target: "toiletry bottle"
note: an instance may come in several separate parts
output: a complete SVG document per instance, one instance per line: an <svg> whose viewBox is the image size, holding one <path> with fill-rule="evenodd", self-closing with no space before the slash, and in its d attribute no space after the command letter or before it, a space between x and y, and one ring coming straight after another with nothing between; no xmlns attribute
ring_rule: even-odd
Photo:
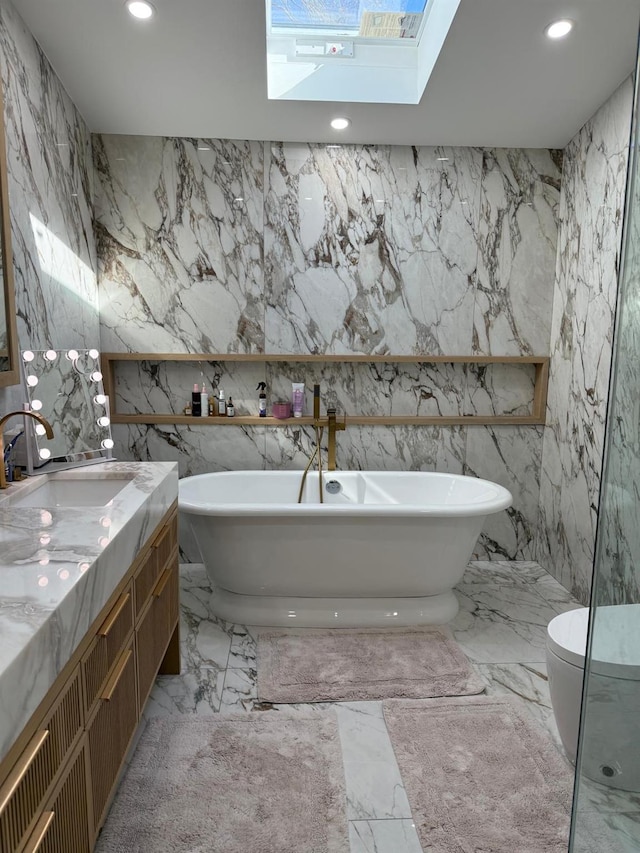
<svg viewBox="0 0 640 853"><path fill-rule="evenodd" d="M208 407L209 417L213 417L217 415L217 405L216 398L211 394L208 399Z"/></svg>
<svg viewBox="0 0 640 853"><path fill-rule="evenodd" d="M296 418L302 417L304 406L304 397L305 387L304 383L292 383L292 402L293 416Z"/></svg>
<svg viewBox="0 0 640 853"><path fill-rule="evenodd" d="M192 416L197 417L201 417L201 403L200 390L197 383L194 383L192 395L192 402L191 406L192 412Z"/></svg>
<svg viewBox="0 0 640 853"><path fill-rule="evenodd" d="M209 413L209 408L208 397L204 383L202 383L200 395L201 411L201 417L207 417Z"/></svg>
<svg viewBox="0 0 640 853"><path fill-rule="evenodd" d="M233 404L232 397L230 396L226 406L227 413L227 417L234 417L235 415L235 409Z"/></svg>
<svg viewBox="0 0 640 853"><path fill-rule="evenodd" d="M259 382L256 390L260 390L259 397L259 417L266 417L267 409L266 386L266 382Z"/></svg>
<svg viewBox="0 0 640 853"><path fill-rule="evenodd" d="M224 391L221 387L218 392L218 416L226 416L226 405Z"/></svg>

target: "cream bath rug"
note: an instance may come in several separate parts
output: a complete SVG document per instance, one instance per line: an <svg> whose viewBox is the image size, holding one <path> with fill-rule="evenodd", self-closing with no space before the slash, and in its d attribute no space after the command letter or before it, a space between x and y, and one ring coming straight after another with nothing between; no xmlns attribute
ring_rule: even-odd
<svg viewBox="0 0 640 853"><path fill-rule="evenodd" d="M495 853L567 853L573 775L549 737L508 698L482 697L389 701L383 704L384 715L421 844L429 853L472 853L477 850Z"/></svg>
<svg viewBox="0 0 640 853"><path fill-rule="evenodd" d="M102 832L95 853L275 853L349 853L344 776L336 715L332 711L294 714L271 712L219 717L165 717L151 720L142 736Z"/></svg>
<svg viewBox="0 0 640 853"><path fill-rule="evenodd" d="M415 629L349 629L282 631L259 632L257 644L258 695L260 700L273 703L305 703L309 702L375 700L395 697L418 698L475 694L483 691L484 684L471 668L470 663L448 630L440 626Z"/></svg>

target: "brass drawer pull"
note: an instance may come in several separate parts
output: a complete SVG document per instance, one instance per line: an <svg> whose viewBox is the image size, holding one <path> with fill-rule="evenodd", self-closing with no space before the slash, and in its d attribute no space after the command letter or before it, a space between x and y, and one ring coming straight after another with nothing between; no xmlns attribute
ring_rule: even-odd
<svg viewBox="0 0 640 853"><path fill-rule="evenodd" d="M53 811L49 811L42 814L27 845L23 848L23 853L37 853L48 830L50 825L56 815Z"/></svg>
<svg viewBox="0 0 640 853"><path fill-rule="evenodd" d="M160 577L153 591L152 595L158 599L162 594L166 585L170 578L172 573L172 569L167 568Z"/></svg>
<svg viewBox="0 0 640 853"><path fill-rule="evenodd" d="M18 763L8 778L3 789L0 792L0 815L4 811L11 798L23 780L43 745L51 733L47 729L38 731L31 740L22 755Z"/></svg>
<svg viewBox="0 0 640 853"><path fill-rule="evenodd" d="M111 631L114 625L130 598L130 593L125 593L120 599L114 608L105 620L98 633L102 637L107 637Z"/></svg>
<svg viewBox="0 0 640 853"><path fill-rule="evenodd" d="M107 703L111 700L120 679L132 654L132 652L129 648L121 657L100 698Z"/></svg>

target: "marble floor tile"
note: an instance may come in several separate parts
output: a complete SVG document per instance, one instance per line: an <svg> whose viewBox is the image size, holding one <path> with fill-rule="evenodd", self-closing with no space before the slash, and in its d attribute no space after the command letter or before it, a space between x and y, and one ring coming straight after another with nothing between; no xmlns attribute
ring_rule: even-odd
<svg viewBox="0 0 640 853"><path fill-rule="evenodd" d="M255 669L228 669L225 676L220 708L220 713L231 712L252 711L257 702L257 677Z"/></svg>
<svg viewBox="0 0 640 853"><path fill-rule="evenodd" d="M525 585L534 587L543 579L548 577L548 573L536 562L530 561L472 561L467 568L462 583L467 585L478 583L482 585L489 583Z"/></svg>
<svg viewBox="0 0 640 853"><path fill-rule="evenodd" d="M393 764L386 762L362 762L344 761L347 802L347 816L349 820L367 820L378 819L411 818L411 811L397 765L394 758Z"/></svg>
<svg viewBox="0 0 640 853"><path fill-rule="evenodd" d="M231 644L231 638L221 625L215 622L197 617L184 603L181 608L181 659L183 671L196 672L203 668L212 668L227 669Z"/></svg>
<svg viewBox="0 0 640 853"><path fill-rule="evenodd" d="M177 676L158 676L144 710L145 717L167 716L174 714L196 714L205 715L217 713L220 708L225 674L224 670L204 669L197 672L186 672Z"/></svg>
<svg viewBox="0 0 640 853"><path fill-rule="evenodd" d="M640 792L630 792L602 785L583 776L579 782L579 792L578 803L580 811L596 811L600 813L640 813ZM638 848L640 851L640 836Z"/></svg>
<svg viewBox="0 0 640 853"><path fill-rule="evenodd" d="M384 720L381 702L353 702L351 703L336 703L335 708L338 718L344 762L386 762L392 765L396 763L395 757Z"/></svg>
<svg viewBox="0 0 640 853"><path fill-rule="evenodd" d="M228 665L230 668L241 669L255 669L256 663L256 641L258 629L239 625L233 625L231 631L231 644Z"/></svg>
<svg viewBox="0 0 640 853"><path fill-rule="evenodd" d="M545 659L546 630L549 621L556 615L556 611L535 592L528 588L511 584L467 584L463 582L455 589L460 603L460 611L450 626L456 639L471 661L479 663L516 663L541 661Z"/></svg>
<svg viewBox="0 0 640 853"><path fill-rule="evenodd" d="M420 844L413 820L406 819L389 820L351 821L349 827L350 849L352 853L426 853L429 848L423 849Z"/></svg>
<svg viewBox="0 0 640 853"><path fill-rule="evenodd" d="M640 812L612 814L591 812L579 812L577 816L573 853L637 853L640 849Z"/></svg>
<svg viewBox="0 0 640 853"><path fill-rule="evenodd" d="M536 590L553 609L558 614L584 606L573 597L571 593L554 578L547 573L536 586Z"/></svg>

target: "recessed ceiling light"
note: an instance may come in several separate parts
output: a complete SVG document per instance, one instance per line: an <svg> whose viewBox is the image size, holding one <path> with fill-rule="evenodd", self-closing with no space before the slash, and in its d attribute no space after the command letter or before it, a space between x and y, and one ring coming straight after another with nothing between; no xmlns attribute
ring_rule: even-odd
<svg viewBox="0 0 640 853"><path fill-rule="evenodd" d="M331 122L331 127L335 130L344 130L349 127L351 123L350 119L343 117L335 117Z"/></svg>
<svg viewBox="0 0 640 853"><path fill-rule="evenodd" d="M127 0L126 6L130 14L134 17L140 19L148 19L152 17L155 11L154 7L150 3L145 0Z"/></svg>
<svg viewBox="0 0 640 853"><path fill-rule="evenodd" d="M559 39L565 37L573 29L574 25L573 21L566 19L562 19L552 23L545 28L545 35L551 39Z"/></svg>

